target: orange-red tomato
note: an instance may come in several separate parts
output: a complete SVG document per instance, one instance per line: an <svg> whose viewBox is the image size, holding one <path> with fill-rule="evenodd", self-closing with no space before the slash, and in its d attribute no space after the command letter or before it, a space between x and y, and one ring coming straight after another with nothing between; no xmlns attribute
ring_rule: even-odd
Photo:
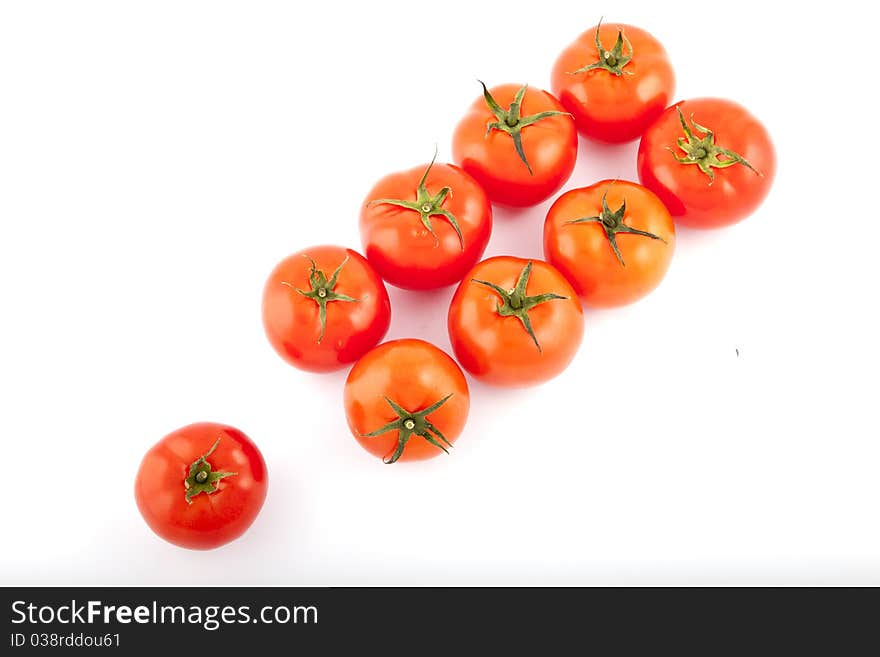
<svg viewBox="0 0 880 657"><path fill-rule="evenodd" d="M260 511L266 497L268 478L265 463L259 450L244 433L227 425L204 422L186 426L167 435L149 450L142 461L136 477L135 490L136 503L146 523L160 537L178 546L193 549L212 549L236 539L248 529Z"/></svg>
<svg viewBox="0 0 880 657"><path fill-rule="evenodd" d="M570 190L558 198L550 208L544 226L544 251L546 259L563 273L587 305L608 307L626 304L641 298L655 288L665 275L674 252L675 232L673 221L663 203L645 187L631 182L606 180L587 187Z"/></svg>
<svg viewBox="0 0 880 657"><path fill-rule="evenodd" d="M377 182L367 196L360 212L360 233L366 257L379 274L391 284L408 289L428 289L450 285L458 281L481 257L489 240L492 224L492 209L485 192L473 178L456 165L432 163L388 175Z"/></svg>
<svg viewBox="0 0 880 657"><path fill-rule="evenodd" d="M269 341L278 354L291 365L308 371L323 372L339 369L355 361L383 338L390 324L390 302L383 282L364 257L352 250L337 246L316 246L296 253L282 260L271 273L264 287L262 308L263 324Z"/></svg>
<svg viewBox="0 0 880 657"><path fill-rule="evenodd" d="M775 176L776 154L770 137L764 126L744 107L731 101L717 98L700 98L680 102L666 110L647 130L641 140L638 153L638 172L640 181L662 200L678 224L698 228L720 227L738 222L754 212L767 196Z"/></svg>
<svg viewBox="0 0 880 657"><path fill-rule="evenodd" d="M577 134L573 119L550 93L536 88L510 84L504 84L484 91L484 95L477 99L455 129L452 146L454 160L483 186L492 202L513 206L529 206L546 199L561 187L573 172L577 154Z"/></svg>
<svg viewBox="0 0 880 657"><path fill-rule="evenodd" d="M479 263L469 272L456 291L448 312L448 330L455 355L464 368L477 378L492 385L523 386L537 384L558 375L572 360L581 342L584 328L583 313L576 292L560 272L551 265L541 260L530 260L509 256L500 256L487 259Z"/></svg>
<svg viewBox="0 0 880 657"><path fill-rule="evenodd" d="M344 389L345 412L352 434L367 451L389 463L427 459L449 450L464 428L469 408L469 389L462 371L451 357L430 343L416 339L401 339L387 342L373 349L357 362L349 374Z"/></svg>
<svg viewBox="0 0 880 657"><path fill-rule="evenodd" d="M671 102L675 87L674 73L664 48L651 34L637 27L623 24L603 24L593 27L582 34L560 54L553 67L551 87L564 108L573 115L578 129L584 135L605 142L616 143L630 141L640 136Z"/></svg>

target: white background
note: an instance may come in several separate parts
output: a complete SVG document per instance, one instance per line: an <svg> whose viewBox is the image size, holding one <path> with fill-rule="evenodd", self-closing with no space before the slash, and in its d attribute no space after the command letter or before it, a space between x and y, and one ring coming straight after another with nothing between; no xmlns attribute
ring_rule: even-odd
<svg viewBox="0 0 880 657"><path fill-rule="evenodd" d="M753 2L700 4L544 2L351 2L4 2L0 8L0 379L3 519L0 583L493 584L880 583L880 446L878 442L878 244L876 101L871 99L876 40L853 2L826 7ZM557 52L601 17L651 30L666 45L678 75L677 98L719 94L745 103L768 126L778 148L779 172L770 197L758 213L734 228L702 233L681 230L670 273L656 293L629 308L588 313L584 345L571 368L543 387L508 392L472 383L472 416L451 457L387 467L361 449L348 432L340 400L345 374L311 375L286 366L267 345L260 321L261 285L278 259L304 247L331 241L359 248L358 205L378 176L428 161L436 143L446 160L453 126L479 91L476 79L547 86ZM236 424L258 443L270 467L270 490L263 512L243 539L208 554L177 549L152 535L137 513L131 490L142 453L170 430L198 419ZM450 349L444 322L452 288L427 294L392 289L393 317L389 338L418 336ZM541 227L549 201L524 212L498 211L488 253L541 257ZM608 148L584 141L569 189L611 176L634 180L636 143Z"/></svg>

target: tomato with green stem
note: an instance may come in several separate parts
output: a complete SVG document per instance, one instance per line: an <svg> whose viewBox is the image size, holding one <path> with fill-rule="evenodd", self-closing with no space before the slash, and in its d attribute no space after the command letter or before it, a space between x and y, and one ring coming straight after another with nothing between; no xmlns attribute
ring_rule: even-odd
<svg viewBox="0 0 880 657"><path fill-rule="evenodd" d="M551 87L565 109L572 114L578 130L587 137L609 143L621 143L637 139L672 101L675 88L675 76L666 52L661 43L649 33L637 27L623 24L600 24L582 34L558 56L553 68Z"/></svg>
<svg viewBox="0 0 880 657"><path fill-rule="evenodd" d="M638 300L655 288L666 274L674 251L675 231L671 216L659 198L643 186L631 182L606 180L587 187L570 190L557 199L548 212L544 227L544 251L546 259L561 271L571 283L586 305L604 307L618 306Z"/></svg>
<svg viewBox="0 0 880 657"><path fill-rule="evenodd" d="M349 427L356 440L369 452L389 464L399 461L425 460L449 451L464 428L469 409L469 389L462 371L452 358L434 345L419 339L402 339L383 343L366 354L353 367L346 381L344 391L344 406Z"/></svg>
<svg viewBox="0 0 880 657"><path fill-rule="evenodd" d="M430 164L391 174L381 179L368 194L360 214L360 231L366 257L380 275L389 283L405 289L431 289L450 285L458 281L481 257L489 240L492 224L492 209L485 192L473 178L457 166L443 163L436 164L433 158Z"/></svg>
<svg viewBox="0 0 880 657"><path fill-rule="evenodd" d="M550 93L527 85L505 84L488 89L481 81L483 95L477 99L455 129L452 147L454 161L483 186L492 202L510 206L521 207L533 205L549 197L563 185L572 173L577 155L577 134L572 117Z"/></svg>
<svg viewBox="0 0 880 657"><path fill-rule="evenodd" d="M271 345L282 358L295 367L309 371L324 372L342 368L355 361L383 338L390 324L390 301L383 282L365 258L355 251L337 246L316 246L296 253L282 260L271 273L264 287L262 309L264 329Z"/></svg>
<svg viewBox="0 0 880 657"><path fill-rule="evenodd" d="M680 102L666 110L646 131L640 142L637 161L639 181L662 200L677 223L694 228L712 228L733 224L752 214L766 198L775 176L776 158L774 147L768 131L746 108L732 101L718 98L700 98Z"/></svg>
<svg viewBox="0 0 880 657"><path fill-rule="evenodd" d="M466 370L483 382L506 386L525 386L544 382L557 375L571 362L581 342L584 329L583 313L576 292L562 274L547 262L499 255L480 262L469 272L456 291L449 308L447 325L455 356Z"/></svg>
<svg viewBox="0 0 880 657"><path fill-rule="evenodd" d="M261 509L266 496L268 480L266 465L258 448L245 434L231 426L203 421L183 427L167 435L149 450L140 464L135 483L135 497L138 508L149 527L159 536L172 544L191 549L213 549L236 539L250 527Z"/></svg>

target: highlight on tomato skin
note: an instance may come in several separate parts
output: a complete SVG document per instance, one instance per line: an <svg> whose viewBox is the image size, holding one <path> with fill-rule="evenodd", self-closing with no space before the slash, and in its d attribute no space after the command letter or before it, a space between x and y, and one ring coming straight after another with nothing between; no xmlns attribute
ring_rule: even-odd
<svg viewBox="0 0 880 657"><path fill-rule="evenodd" d="M560 53L552 69L551 88L565 109L573 115L578 131L589 138L608 143L628 142L638 138L672 101L675 89L675 75L665 49L655 37L639 27L620 23L601 23L588 29Z"/></svg>
<svg viewBox="0 0 880 657"><path fill-rule="evenodd" d="M323 245L308 248L288 256L275 267L269 276L263 290L262 317L266 335L272 347L287 362L297 368L313 372L327 372L340 369L354 362L383 338L390 324L390 301L383 281L365 258L354 250L334 245Z"/></svg>
<svg viewBox="0 0 880 657"><path fill-rule="evenodd" d="M234 427L212 422L201 422L185 426L166 435L147 452L140 465L135 480L135 499L139 510L148 526L161 538L179 547L201 550L217 548L238 538L250 527L261 510L267 494L268 476L265 462L258 448L248 436Z"/></svg>
<svg viewBox="0 0 880 657"><path fill-rule="evenodd" d="M569 190L558 198L548 211L544 226L544 257L562 272L573 286L587 307L615 307L631 303L645 296L658 286L666 274L674 253L676 233L673 221L667 209L657 196L641 185L627 181L605 180L586 187Z"/></svg>
<svg viewBox="0 0 880 657"><path fill-rule="evenodd" d="M493 385L513 387L531 386L544 382L560 374L572 361L582 341L584 330L583 312L576 291L561 273L549 263L538 259L526 259L510 256L497 256L481 261L464 278L455 292L448 311L447 326L454 353L464 369L480 381Z"/></svg>
<svg viewBox="0 0 880 657"><path fill-rule="evenodd" d="M456 165L433 162L387 175L375 184L362 203L360 215L360 233L365 255L370 263L385 281L400 288L419 290L438 288L454 284L480 259L488 243L492 227L492 207L485 192L476 180Z"/></svg>
<svg viewBox="0 0 880 657"><path fill-rule="evenodd" d="M514 207L525 207L539 203L554 194L571 176L576 162L578 143L577 132L572 117L551 93L532 86L519 84L503 84L490 89L483 85L483 93L473 103L455 128L452 141L453 160L482 186L493 203Z"/></svg>
<svg viewBox="0 0 880 657"><path fill-rule="evenodd" d="M427 341L416 339L400 339L383 343L364 355L351 370L344 386L344 404L346 416L351 433L363 448L387 464L423 460L454 453L453 446L464 429L470 405L469 388L461 368L448 354Z"/></svg>
<svg viewBox="0 0 880 657"><path fill-rule="evenodd" d="M707 97L681 101L670 107L647 129L639 145L637 164L639 181L662 200L678 225L696 228L715 228L734 224L754 213L768 195L776 173L776 153L770 134L762 123L743 106L731 100Z"/></svg>

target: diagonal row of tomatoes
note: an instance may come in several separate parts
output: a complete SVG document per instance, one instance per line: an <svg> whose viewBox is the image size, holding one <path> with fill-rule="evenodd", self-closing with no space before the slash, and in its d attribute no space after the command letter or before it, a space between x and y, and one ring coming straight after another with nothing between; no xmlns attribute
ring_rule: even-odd
<svg viewBox="0 0 880 657"><path fill-rule="evenodd" d="M288 363L306 371L325 372L353 365L345 384L344 406L351 433L364 448L388 463L429 458L448 451L464 429L469 409L469 387L461 368L485 383L504 386L535 385L558 375L572 360L583 338L583 306L610 307L630 303L649 293L663 280L675 247L675 224L706 228L732 224L753 212L767 195L775 173L775 153L767 131L744 107L727 100L706 97L671 104L676 79L664 48L651 34L634 26L599 23L561 52L552 71L552 93L526 85L508 84L483 89L455 128L452 145L454 164L432 162L382 177L369 191L360 209L360 232L365 255L341 246L316 246L291 254L273 269L263 291L263 322L270 344ZM161 537L189 548L214 548L240 535L256 517L266 495L266 468L259 451L244 433L223 425L199 422L167 435L144 458L136 483L136 500L147 522ZM577 158L578 132L595 140L618 144L639 138L638 173L640 183L606 180L561 194L547 212L543 234L545 260L500 256L481 260L492 230L492 205L532 206L554 195L571 175ZM446 320L455 360L432 344L413 338L380 343L389 328L391 309L385 283L418 291L458 284Z"/></svg>

